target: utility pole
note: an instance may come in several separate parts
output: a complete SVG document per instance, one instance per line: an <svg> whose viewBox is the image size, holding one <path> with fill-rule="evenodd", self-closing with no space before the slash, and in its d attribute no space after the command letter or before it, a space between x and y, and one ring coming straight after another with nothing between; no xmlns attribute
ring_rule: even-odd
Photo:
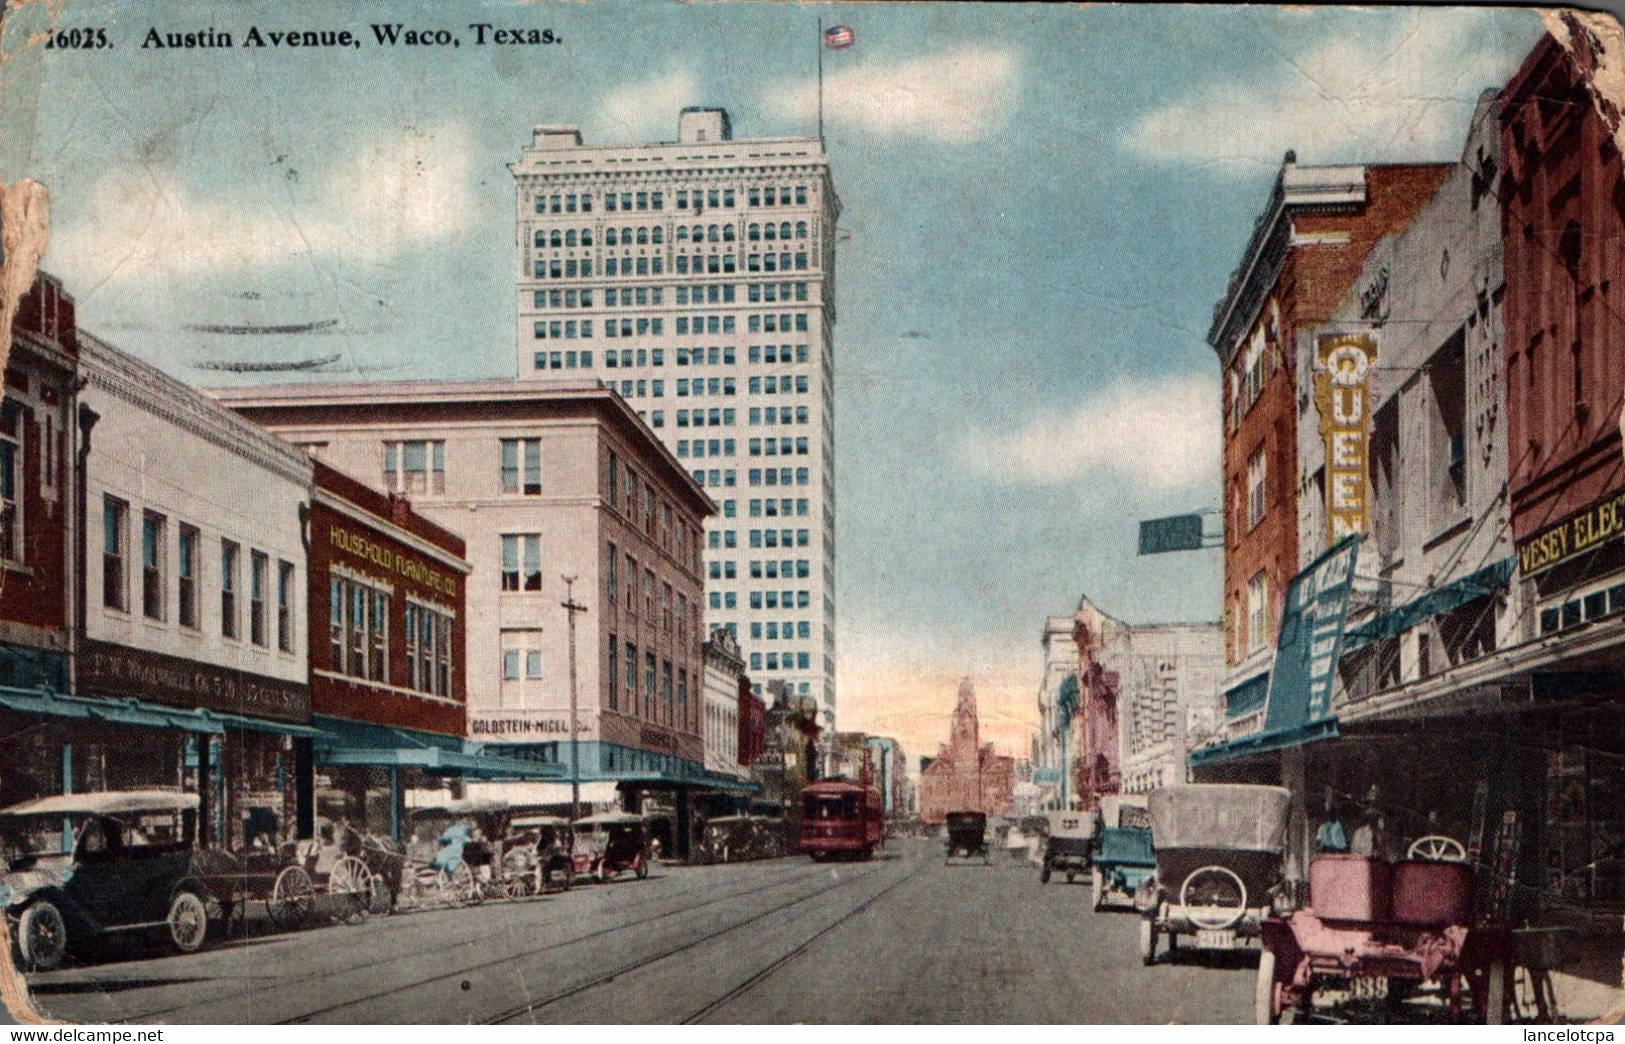
<svg viewBox="0 0 1625 1044"><path fill-rule="evenodd" d="M579 799L580 776L579 765L579 741L576 642L576 615L587 611L587 607L575 602L572 589L575 576L561 576L567 590L566 599L561 605L566 609L568 617L569 649L570 727L571 817L572 823L580 818Z"/></svg>

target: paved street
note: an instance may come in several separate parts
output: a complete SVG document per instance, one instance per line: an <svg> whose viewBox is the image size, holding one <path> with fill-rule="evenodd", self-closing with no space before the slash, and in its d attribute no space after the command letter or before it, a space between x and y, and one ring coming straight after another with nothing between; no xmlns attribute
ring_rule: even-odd
<svg viewBox="0 0 1625 1044"><path fill-rule="evenodd" d="M79 1021L314 1023L443 1022L650 1022L785 1023L808 1022L1248 1022L1255 974L1248 959L1223 967L1190 963L1143 968L1135 955L1137 920L1131 913L1091 914L1086 885L1039 884L1035 867L997 854L992 865L943 866L937 842L895 842L873 863L816 864L801 858L707 867L661 867L650 877L526 901L374 917L361 926L337 925L228 941L191 956L131 959L129 952L31 979L37 1000L52 1016Z"/></svg>

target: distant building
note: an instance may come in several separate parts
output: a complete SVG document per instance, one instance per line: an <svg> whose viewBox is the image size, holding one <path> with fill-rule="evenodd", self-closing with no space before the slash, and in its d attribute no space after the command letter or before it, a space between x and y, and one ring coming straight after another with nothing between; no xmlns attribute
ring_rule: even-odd
<svg viewBox="0 0 1625 1044"><path fill-rule="evenodd" d="M727 628L714 628L704 647L704 697L705 701L704 760L707 771L743 777L740 738L741 733L740 706L741 681L747 678L738 644Z"/></svg>
<svg viewBox="0 0 1625 1044"><path fill-rule="evenodd" d="M423 518L467 536L467 704L468 738L503 756L534 761L540 778L569 780L571 647L564 576L574 576L573 598L588 609L576 620L576 687L581 780L619 783L627 805L636 809L647 791L676 795L679 819L691 788L727 783L707 773L704 762L702 578L703 520L714 508L710 500L621 399L594 381L576 380L315 384L229 389L214 393L222 402L321 460L408 497Z"/></svg>
<svg viewBox="0 0 1625 1044"><path fill-rule="evenodd" d="M949 812L980 811L988 815L1006 815L1012 808L1014 781L1014 757L994 753L992 746L980 744L978 715L972 683L967 679L961 683L949 743L942 746L938 755L922 772L919 784L920 821L929 824L941 824Z"/></svg>
<svg viewBox="0 0 1625 1044"><path fill-rule="evenodd" d="M1286 586L1299 569L1298 397L1297 374L1300 340L1331 316L1358 275L1369 249L1380 237L1403 230L1445 177L1449 164L1306 166L1289 152L1222 299L1216 306L1208 337L1223 373L1225 568L1223 613L1227 675L1222 683L1235 728L1257 727L1261 716ZM1324 499L1325 489L1308 489L1303 494ZM1351 495L1349 503L1357 508L1364 498Z"/></svg>
<svg viewBox="0 0 1625 1044"><path fill-rule="evenodd" d="M835 728L833 372L836 226L840 209L822 142L817 137L735 138L727 111L693 106L678 113L676 141L587 144L576 125L538 125L515 163L517 372L522 380L567 374L603 380L626 399L721 509L706 523L707 627L729 626L739 640L753 681L781 680L792 695L817 697L826 731Z"/></svg>
<svg viewBox="0 0 1625 1044"><path fill-rule="evenodd" d="M1075 699L1078 668L1077 646L1073 638L1073 619L1069 616L1047 616L1041 639L1045 662L1044 676L1038 695L1040 722L1033 760L1033 781L1039 788L1041 801L1046 807L1059 808L1061 799L1061 783L1070 771L1070 764L1076 760L1076 750L1062 743L1060 699L1062 687L1070 684Z"/></svg>

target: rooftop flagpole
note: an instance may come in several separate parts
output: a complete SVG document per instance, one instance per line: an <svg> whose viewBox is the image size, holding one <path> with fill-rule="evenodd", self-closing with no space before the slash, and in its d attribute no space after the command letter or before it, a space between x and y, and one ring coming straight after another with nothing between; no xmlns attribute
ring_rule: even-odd
<svg viewBox="0 0 1625 1044"><path fill-rule="evenodd" d="M816 42L818 60L817 64L818 74L818 137L821 148L824 144L823 67L823 53L825 48L824 29L821 15L818 20L818 32Z"/></svg>

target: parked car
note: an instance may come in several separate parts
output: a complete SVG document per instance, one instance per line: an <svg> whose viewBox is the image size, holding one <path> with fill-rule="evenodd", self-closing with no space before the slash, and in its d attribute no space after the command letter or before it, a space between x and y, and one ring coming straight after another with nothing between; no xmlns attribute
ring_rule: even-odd
<svg viewBox="0 0 1625 1044"><path fill-rule="evenodd" d="M36 972L58 967L72 947L92 938L130 932L151 932L180 953L198 951L206 942L212 893L207 881L222 870L215 853L195 847L198 796L169 791L143 790L50 796L0 810L0 831L4 865L0 872L0 908L4 908L20 967Z"/></svg>

